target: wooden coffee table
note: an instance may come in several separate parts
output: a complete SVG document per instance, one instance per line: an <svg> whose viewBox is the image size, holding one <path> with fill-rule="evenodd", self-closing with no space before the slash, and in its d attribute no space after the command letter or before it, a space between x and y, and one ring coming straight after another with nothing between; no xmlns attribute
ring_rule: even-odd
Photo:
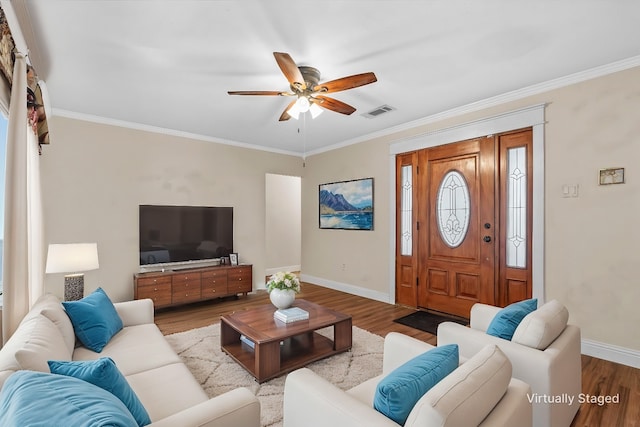
<svg viewBox="0 0 640 427"><path fill-rule="evenodd" d="M293 305L309 312L309 319L290 323L281 322L272 318L276 308L270 304L221 316L221 349L255 377L258 382L263 382L306 365L312 362L350 349L352 345L352 320L349 316L302 299L297 299ZM334 337L333 341L315 331L333 325ZM241 341L241 334L253 343L253 347Z"/></svg>

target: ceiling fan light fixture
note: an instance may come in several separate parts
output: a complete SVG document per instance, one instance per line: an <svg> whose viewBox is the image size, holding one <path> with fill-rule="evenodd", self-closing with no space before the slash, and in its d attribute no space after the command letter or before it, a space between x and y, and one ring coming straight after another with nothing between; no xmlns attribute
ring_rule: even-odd
<svg viewBox="0 0 640 427"><path fill-rule="evenodd" d="M310 112L313 119L314 119L320 115L323 111L317 104L314 103L313 102L309 108L309 112Z"/></svg>
<svg viewBox="0 0 640 427"><path fill-rule="evenodd" d="M292 107L287 110L287 114L292 118L296 120L298 120L299 115L301 111L300 112L300 107L298 104L298 102L297 102L293 104Z"/></svg>
<svg viewBox="0 0 640 427"><path fill-rule="evenodd" d="M310 104L309 100L307 96L299 96L298 100L296 102L296 106L297 104L299 108L301 113L305 113L305 112L309 111L310 105Z"/></svg>

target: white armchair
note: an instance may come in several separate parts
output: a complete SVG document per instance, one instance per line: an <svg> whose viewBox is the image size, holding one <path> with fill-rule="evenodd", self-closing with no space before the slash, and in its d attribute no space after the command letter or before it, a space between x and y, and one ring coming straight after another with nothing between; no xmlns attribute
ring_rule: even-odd
<svg viewBox="0 0 640 427"><path fill-rule="evenodd" d="M532 407L527 398L530 388L527 383L511 378L510 361L494 346L488 346L472 358L461 365L422 396L410 413L405 425L425 427L464 426L526 427L532 425ZM379 381L402 364L434 347L426 343L399 333L389 333L385 339L382 375L371 379L347 391L342 390L305 368L290 373L285 381L284 400L284 427L343 427L399 427L396 423L373 408L374 395Z"/></svg>
<svg viewBox="0 0 640 427"><path fill-rule="evenodd" d="M569 427L579 408L578 396L581 392L581 350L580 329L573 325L567 325L568 313L563 305L554 300L546 304L524 318L518 327L511 342L485 333L491 322L501 308L478 303L472 307L469 327L450 322L441 323L438 328L437 336L438 346L454 343L458 344L461 358L472 356L485 346L491 344L497 345L511 361L513 369L513 377L528 383L532 389L533 413L533 424L537 427ZM553 403L549 403L549 399L553 399Z"/></svg>

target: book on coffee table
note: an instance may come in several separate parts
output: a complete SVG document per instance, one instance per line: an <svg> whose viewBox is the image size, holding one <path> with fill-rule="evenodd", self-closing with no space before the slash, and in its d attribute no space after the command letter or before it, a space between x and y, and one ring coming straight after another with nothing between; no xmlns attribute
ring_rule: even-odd
<svg viewBox="0 0 640 427"><path fill-rule="evenodd" d="M255 348L255 343L247 337L244 335L240 335L240 341L245 344L248 345L251 349Z"/></svg>
<svg viewBox="0 0 640 427"><path fill-rule="evenodd" d="M305 320L309 319L309 313L305 310L298 307L293 307L285 309L279 309L274 312L274 318L285 323L289 323L297 321Z"/></svg>

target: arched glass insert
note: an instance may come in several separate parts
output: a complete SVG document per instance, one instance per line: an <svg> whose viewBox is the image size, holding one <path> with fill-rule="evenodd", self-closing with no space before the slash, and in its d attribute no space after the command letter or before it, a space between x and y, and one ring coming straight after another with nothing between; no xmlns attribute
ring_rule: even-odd
<svg viewBox="0 0 640 427"><path fill-rule="evenodd" d="M443 177L438 190L436 205L437 224L442 239L448 246L454 248L458 246L463 242L467 232L470 220L470 199L468 186L465 179L459 171L451 170Z"/></svg>

